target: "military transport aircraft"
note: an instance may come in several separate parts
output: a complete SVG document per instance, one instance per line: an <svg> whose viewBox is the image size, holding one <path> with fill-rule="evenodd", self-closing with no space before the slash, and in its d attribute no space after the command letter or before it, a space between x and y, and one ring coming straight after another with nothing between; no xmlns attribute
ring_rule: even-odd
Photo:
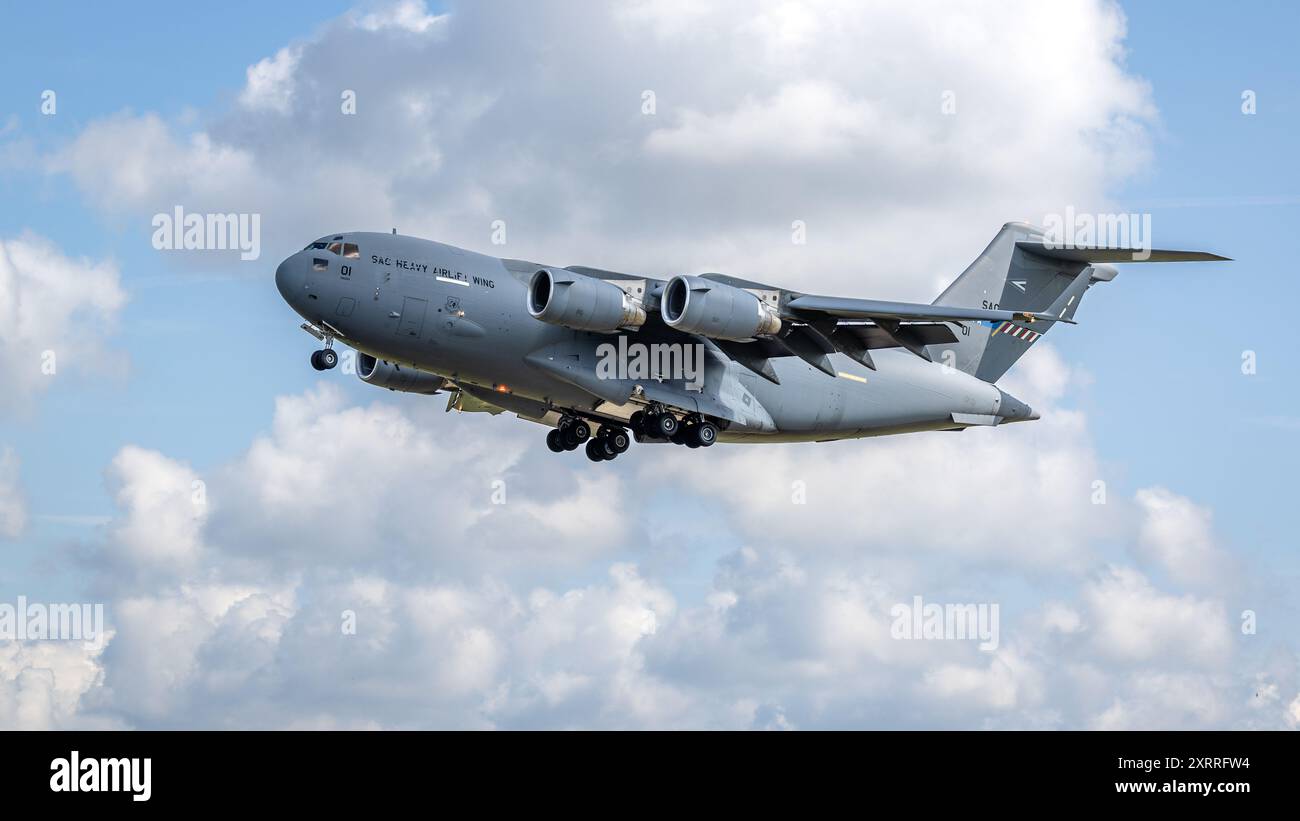
<svg viewBox="0 0 1300 821"><path fill-rule="evenodd" d="M307 321L301 326L325 345L310 357L318 371L337 366L336 340L357 349L356 372L369 385L418 394L449 393L448 410L512 413L550 427L546 443L556 453L584 446L591 461L611 460L628 449L630 442L672 442L694 448L721 442L823 441L920 431L953 430L1040 418L1031 408L994 384L1044 333L1058 323L1071 323L1086 289L1117 276L1113 262L1226 260L1212 253L1072 246L1048 241L1042 229L1009 222L966 270L930 305L813 295L720 274L678 275L666 279L492 257L435 242L396 234L358 232L324 236L278 265L275 283L286 302Z"/></svg>

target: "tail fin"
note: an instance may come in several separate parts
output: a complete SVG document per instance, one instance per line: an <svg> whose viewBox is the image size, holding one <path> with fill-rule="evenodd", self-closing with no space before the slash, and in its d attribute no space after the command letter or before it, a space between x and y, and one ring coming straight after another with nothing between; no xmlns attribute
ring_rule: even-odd
<svg viewBox="0 0 1300 821"><path fill-rule="evenodd" d="M935 300L934 305L974 307L1053 314L1059 321L1072 322L1082 296L1093 284L1112 280L1119 273L1109 262L1206 261L1226 259L1202 252L1101 248L1058 248L1046 243L1043 230L1023 223L1007 223L978 258ZM1056 321L1029 324L1018 322L965 322L957 342L937 346L943 361L951 361L956 368L991 383L1000 378ZM950 349L955 358L947 358Z"/></svg>

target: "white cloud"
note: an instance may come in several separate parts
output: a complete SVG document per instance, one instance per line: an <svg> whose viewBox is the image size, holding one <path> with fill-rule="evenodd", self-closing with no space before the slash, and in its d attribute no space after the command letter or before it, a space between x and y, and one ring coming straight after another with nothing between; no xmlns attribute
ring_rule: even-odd
<svg viewBox="0 0 1300 821"><path fill-rule="evenodd" d="M1225 717L1224 688L1212 679L1197 675L1157 672L1137 673L1124 683L1123 695L1117 697L1110 707L1095 718L1092 728L1104 730L1153 730L1179 726L1213 727L1219 725Z"/></svg>
<svg viewBox="0 0 1300 821"><path fill-rule="evenodd" d="M83 712L83 698L103 684L103 670L98 661L105 645L78 641L54 641L34 642L0 641L0 728L30 730L110 728L116 724Z"/></svg>
<svg viewBox="0 0 1300 821"><path fill-rule="evenodd" d="M112 525L112 556L124 570L143 575L157 572L182 578L196 570L202 547L200 534L207 511L205 487L192 470L160 453L129 445L118 453L108 470L116 501L126 515Z"/></svg>
<svg viewBox="0 0 1300 821"><path fill-rule="evenodd" d="M847 99L837 87L814 82L783 85L767 101L745 100L734 110L711 115L688 109L682 112L679 125L654 131L645 140L649 152L710 164L806 162L812 160L836 165L853 159L864 145L878 145L887 137L883 132L884 117L868 103ZM916 135L894 131L888 135L894 150L901 153Z"/></svg>
<svg viewBox="0 0 1300 821"><path fill-rule="evenodd" d="M428 13L424 0L398 0L398 1L355 18L357 26L368 31L375 31L386 28L396 28L412 33L423 33L446 22L448 15L435 15Z"/></svg>
<svg viewBox="0 0 1300 821"><path fill-rule="evenodd" d="M1130 568L1113 567L1084 587L1083 598L1089 610L1088 621L1092 640L1099 653L1125 662L1146 663L1163 659L1171 659L1200 666L1215 667L1225 661L1231 652L1230 624L1222 602L1210 599L1199 599L1189 594L1178 596L1161 593L1139 572Z"/></svg>
<svg viewBox="0 0 1300 821"><path fill-rule="evenodd" d="M69 257L47 239L28 233L12 239L0 239L0 410L21 409L64 374L121 370L123 361L106 348L106 340L113 331L126 298L120 284L117 268L112 262Z"/></svg>
<svg viewBox="0 0 1300 821"><path fill-rule="evenodd" d="M997 429L894 437L827 444L721 448L685 459L675 452L642 455L643 475L668 474L686 483L695 492L724 503L719 513L734 513L733 525L753 538L778 536L796 542L814 531L823 547L884 552L931 550L968 560L1080 569L1095 559L1081 546L1119 527L1117 506L1093 505L1091 482L1102 473L1088 443L1082 414L1055 407L1045 408L1043 421ZM803 488L802 502L796 503L796 488Z"/></svg>
<svg viewBox="0 0 1300 821"><path fill-rule="evenodd" d="M294 90L294 78L301 49L294 47L285 47L278 51L274 57L265 58L247 69L247 82L239 97L239 104L251 110L267 110L284 114L290 112Z"/></svg>
<svg viewBox="0 0 1300 821"><path fill-rule="evenodd" d="M1066 206L1100 207L1107 189L1148 157L1149 90L1119 64L1124 18L1113 4L1082 1L1031 8L1011 19L973 7L947 10L940 25L930 10L905 6L869 7L845 0L800 7L785 3L641 4L632 7L516 6L504 16L481 4L455 4L438 16L418 2L397 3L334 20L249 68L238 106L195 127L164 124L152 113L98 120L51 160L105 210L147 216L181 203L191 210L263 212L264 247L287 251L328 229L392 227L486 250L492 220L507 221L512 255L650 272L711 269L820 289L917 299L932 297L1008 219L1036 219ZM808 226L806 246L790 243L790 224L798 218ZM357 115L340 113L341 89L357 92ZM645 89L657 95L654 115L640 114ZM940 110L944 91L957 93L957 114ZM1066 38L1072 59L1057 59Z"/></svg>
<svg viewBox="0 0 1300 821"><path fill-rule="evenodd" d="M14 539L21 535L27 524L27 508L26 501L19 479L19 460L10 447L0 448L0 538Z"/></svg>
<svg viewBox="0 0 1300 821"><path fill-rule="evenodd" d="M1173 579L1185 584L1222 586L1227 578L1227 559L1215 545L1210 511L1163 487L1152 487L1138 490L1135 498L1144 515L1138 545L1141 554L1155 561L1167 571Z"/></svg>
<svg viewBox="0 0 1300 821"><path fill-rule="evenodd" d="M1294 729L1300 726L1300 694L1298 694L1295 699L1291 701L1287 708L1285 713L1287 725Z"/></svg>
<svg viewBox="0 0 1300 821"><path fill-rule="evenodd" d="M274 558L291 566L346 563L368 568L381 564L386 568L508 567L524 559L546 558L558 571L609 551L623 537L625 522L619 513L624 491L617 481L594 482L580 472L572 459L558 466L537 448L543 429L504 417L492 428L483 420L441 414L428 403L420 409L428 416L413 416L390 404L349 407L340 388L323 382L308 394L278 398L271 434L253 442L244 458L211 476L209 494L215 531L229 550L255 560L275 545ZM553 482L541 486L521 478L548 469ZM505 504L493 503L503 493Z"/></svg>
<svg viewBox="0 0 1300 821"><path fill-rule="evenodd" d="M1003 711L1035 703L1042 699L1042 675L1030 662L1009 649L1003 649L982 665L946 664L927 672L924 680L925 686L939 698L956 701L988 710Z"/></svg>

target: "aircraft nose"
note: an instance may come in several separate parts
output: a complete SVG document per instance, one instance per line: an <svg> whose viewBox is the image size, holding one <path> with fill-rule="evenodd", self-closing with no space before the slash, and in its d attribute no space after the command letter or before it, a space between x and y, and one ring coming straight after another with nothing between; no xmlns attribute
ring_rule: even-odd
<svg viewBox="0 0 1300 821"><path fill-rule="evenodd" d="M283 299L292 306L295 297L301 289L303 284L303 274L300 267L296 263L297 254L282 261L276 269L275 278L276 286Z"/></svg>

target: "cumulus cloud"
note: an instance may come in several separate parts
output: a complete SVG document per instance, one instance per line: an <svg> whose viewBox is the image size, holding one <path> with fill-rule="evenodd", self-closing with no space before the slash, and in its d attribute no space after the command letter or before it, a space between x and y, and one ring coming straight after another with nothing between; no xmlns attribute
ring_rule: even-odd
<svg viewBox="0 0 1300 821"><path fill-rule="evenodd" d="M546 463L536 447L543 428L504 418L491 428L485 420L442 414L428 403L415 415L379 401L364 407L349 406L338 387L323 383L305 395L278 398L271 434L253 442L245 457L210 477L211 530L229 552L255 560L269 556L287 567L347 565L394 574L430 574L437 569L494 568L506 570L522 560L544 559L560 571L607 553L626 536L626 520L619 513L624 492L618 480L598 482L574 469L582 465ZM536 482L539 475L550 475L554 482Z"/></svg>
<svg viewBox="0 0 1300 821"><path fill-rule="evenodd" d="M95 728L104 729L122 725L96 716L86 702L88 695L92 700L103 683L103 669L99 661L105 645L78 641L54 641L34 642L0 641L0 728L31 730Z"/></svg>
<svg viewBox="0 0 1300 821"><path fill-rule="evenodd" d="M1226 557L1217 547L1213 535L1211 514L1209 510L1163 487L1139 489L1135 498L1144 515L1138 545L1140 553L1160 566L1174 579L1185 584L1221 586L1227 579L1228 564Z"/></svg>
<svg viewBox="0 0 1300 821"><path fill-rule="evenodd" d="M1224 661L1231 651L1229 622L1223 604L1213 599L1199 599L1189 594L1180 596L1164 594L1157 591L1141 573L1130 568L1113 567L1083 589L1083 598L1089 608L1093 642L1101 654L1129 662L1143 663L1162 658L1173 658L1196 665L1215 666Z"/></svg>
<svg viewBox="0 0 1300 821"><path fill-rule="evenodd" d="M284 114L291 110L294 87L294 76L300 55L300 49L285 46L272 57L265 58L247 69L247 82L238 99L240 105L251 110L267 110Z"/></svg>
<svg viewBox="0 0 1300 821"><path fill-rule="evenodd" d="M3 720L24 726L121 725L140 727L460 727L1213 726L1245 720L1234 691L1244 686L1222 602L1160 590L1134 568L1118 566L1093 573L1037 569L1031 556L1004 563L1009 573L983 574L978 559L956 553L949 573L935 571L933 556L947 549L942 533L909 537L910 552L835 548L833 529L807 530L798 538L765 524L708 563L702 588L671 583L672 563L657 562L656 512L637 503L642 485L615 480L598 491L581 464L527 447L492 449L477 429L496 420L429 417L420 402L352 407L331 387L279 399L269 433L237 458L199 478L192 468L163 454L128 445L107 471L118 511L90 555L114 634L103 653L70 657L58 668L11 643L9 703ZM919 594L938 602L1003 602L999 647L983 653L973 640L900 640L891 635L891 608ZM1022 574L1058 579L1057 598L1016 614L1011 590ZM1288 708L1280 697L1248 720L1280 725ZM940 496L927 509L939 520L956 516L953 498ZM505 477L505 504L493 504L493 477ZM1176 685L1181 701L1159 702L1162 682ZM583 513L581 506L619 511L617 524L604 513Z"/></svg>
<svg viewBox="0 0 1300 821"><path fill-rule="evenodd" d="M27 509L25 495L19 483L19 460L10 447L0 448L0 537L12 539L18 537L24 531L27 520Z"/></svg>
<svg viewBox="0 0 1300 821"><path fill-rule="evenodd" d="M410 0L332 20L250 67L237 105L194 126L128 113L92 123L47 162L52 171L68 174L103 210L143 217L183 204L190 210L262 212L266 248L288 250L327 230L391 227L487 251L492 221L506 221L508 255L660 273L713 268L805 287L911 298L931 298L1005 221L1102 203L1106 190L1149 156L1145 126L1155 116L1147 87L1120 65L1124 20L1116 6L1084 1L1023 10L1012 19L973 6L947 10L940 19L924 7L866 7L854 2L684 4L649 2L626 7L452 4L440 15ZM795 220L806 225L807 244L790 242ZM340 94L356 94L356 114L343 114ZM1063 36L1070 39L1070 60L1058 60Z"/></svg>
<svg viewBox="0 0 1300 821"><path fill-rule="evenodd" d="M388 28L394 28L417 34L421 34L447 21L449 15L438 15L430 14L422 0L398 0L398 1L360 15L351 15L357 26L368 31L376 31Z"/></svg>
<svg viewBox="0 0 1300 821"><path fill-rule="evenodd" d="M200 551L200 531L207 511L204 485L188 467L156 452L129 445L118 453L109 469L110 482L114 486L116 502L127 515L113 523L110 556L122 571L140 574L160 573L170 577L185 577L196 569Z"/></svg>
<svg viewBox="0 0 1300 821"><path fill-rule="evenodd" d="M28 233L13 239L0 239L0 410L23 409L62 374L120 370L124 361L106 348L106 340L114 330L119 313L126 300L117 268L112 262L69 257L47 239Z"/></svg>
<svg viewBox="0 0 1300 821"><path fill-rule="evenodd" d="M813 531L824 549L883 552L930 550L971 561L1081 570L1097 560L1085 546L1121 527L1122 505L1098 505L1093 503L1093 482L1102 476L1082 414L1057 405L1070 371L1050 347L1038 344L1028 354L1016 388L1045 416L1041 421L1002 428L807 445L718 448L686 461L671 451L643 455L644 476L668 474L678 477L695 492L718 502L720 515L733 514L732 524L753 539L776 536L797 542Z"/></svg>

